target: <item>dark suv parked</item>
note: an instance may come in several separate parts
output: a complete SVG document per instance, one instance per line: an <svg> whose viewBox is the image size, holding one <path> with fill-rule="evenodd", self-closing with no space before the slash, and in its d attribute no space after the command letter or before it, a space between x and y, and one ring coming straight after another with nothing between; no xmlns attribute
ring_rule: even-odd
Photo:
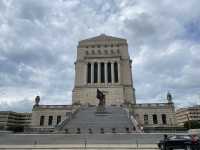
<svg viewBox="0 0 200 150"><path fill-rule="evenodd" d="M166 136L168 135L164 135L164 140L161 140L158 144L158 148L159 146L160 150L171 150L175 149L192 150L200 150L200 140L198 136L196 135L176 135L169 137Z"/></svg>

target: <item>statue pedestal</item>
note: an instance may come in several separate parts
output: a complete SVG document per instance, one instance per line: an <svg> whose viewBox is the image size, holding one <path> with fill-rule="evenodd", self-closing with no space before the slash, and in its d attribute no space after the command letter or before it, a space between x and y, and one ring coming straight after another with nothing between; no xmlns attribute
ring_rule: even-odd
<svg viewBox="0 0 200 150"><path fill-rule="evenodd" d="M95 114L98 115L108 115L112 113L108 112L107 113L105 106L97 106L97 108Z"/></svg>
<svg viewBox="0 0 200 150"><path fill-rule="evenodd" d="M106 112L106 110L105 106L97 106L96 113L102 113Z"/></svg>

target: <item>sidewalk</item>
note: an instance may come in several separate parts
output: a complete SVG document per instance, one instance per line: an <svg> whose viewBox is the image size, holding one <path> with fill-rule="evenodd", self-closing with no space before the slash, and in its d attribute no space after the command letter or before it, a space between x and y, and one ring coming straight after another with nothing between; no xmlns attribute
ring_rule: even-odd
<svg viewBox="0 0 200 150"><path fill-rule="evenodd" d="M156 144L137 144L139 145L133 144L87 144L89 145L81 144L77 144L71 145L73 144L69 144L65 145L0 145L0 150L4 149L5 150L12 150L16 149L20 150L35 149L39 150L40 149L47 149L49 150L54 149L65 150L63 149L72 150L81 150L85 149L94 150L106 150L110 149L115 150L126 150L130 149L137 150L158 150L158 148Z"/></svg>

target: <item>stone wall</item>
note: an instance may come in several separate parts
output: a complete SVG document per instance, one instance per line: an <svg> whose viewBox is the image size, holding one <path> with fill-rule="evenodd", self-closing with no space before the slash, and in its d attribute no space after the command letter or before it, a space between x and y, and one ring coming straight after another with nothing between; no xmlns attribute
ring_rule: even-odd
<svg viewBox="0 0 200 150"><path fill-rule="evenodd" d="M125 100L132 101L133 103L133 91L132 87L125 87L118 85L120 86L114 86L102 87L98 88L106 95L106 105L120 105L125 102L123 101ZM92 105L98 105L98 99L96 98L96 94L97 88L95 87L87 87L83 88L77 88L73 90L73 103L79 102L82 104L89 103Z"/></svg>
<svg viewBox="0 0 200 150"><path fill-rule="evenodd" d="M139 104L133 105L133 109L134 115L139 124L145 127L172 127L176 126L176 119L174 107L173 103L150 103L146 104ZM162 114L165 114L166 116L166 124L163 124L162 118ZM144 115L148 115L148 124L145 124L144 121ZM153 123L153 115L156 115L158 123L156 124Z"/></svg>
<svg viewBox="0 0 200 150"><path fill-rule="evenodd" d="M61 116L61 122L67 118L71 116L69 115L76 109L71 107L73 106L67 105L40 105L35 107L34 107L32 111L32 123L31 125L32 127L47 128L55 127L57 124L57 116ZM53 116L53 121L52 126L49 126L48 124L48 120L49 116ZM43 116L44 116L44 125L41 126L40 123L40 117Z"/></svg>

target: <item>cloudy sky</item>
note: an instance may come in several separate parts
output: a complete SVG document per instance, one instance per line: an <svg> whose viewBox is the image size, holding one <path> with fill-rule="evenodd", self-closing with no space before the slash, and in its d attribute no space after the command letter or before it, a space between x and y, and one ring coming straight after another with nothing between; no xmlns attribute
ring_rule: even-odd
<svg viewBox="0 0 200 150"><path fill-rule="evenodd" d="M147 0L44 0L0 0L0 110L26 111L30 111L36 95L41 95L41 104L71 104L71 93L74 81L74 62L76 58L76 47L79 40L105 33L109 35L126 38L128 40L130 56L133 61L133 71L134 85L136 89L137 102L163 102L167 91L172 93L176 106L180 107L200 104L200 1L198 0Z"/></svg>

